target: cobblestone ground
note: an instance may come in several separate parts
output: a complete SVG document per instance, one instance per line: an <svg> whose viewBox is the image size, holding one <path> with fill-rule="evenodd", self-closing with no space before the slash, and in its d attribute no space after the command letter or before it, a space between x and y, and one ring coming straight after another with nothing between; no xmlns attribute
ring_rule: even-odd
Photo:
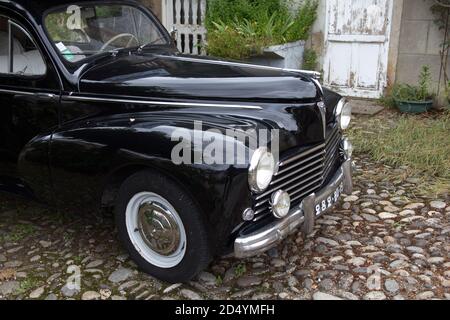
<svg viewBox="0 0 450 320"><path fill-rule="evenodd" d="M424 195L422 179L408 175L407 168L394 169L374 163L367 157L358 157L354 193L345 197L344 201L332 212L319 220L314 233L304 240L300 233L293 235L276 248L256 258L241 260L230 258L218 259L196 280L186 284L168 285L138 271L116 240L112 219L100 219L88 214L62 218L49 210L36 205L0 195L0 299L259 299L450 299L450 222L450 200L448 196L438 199ZM81 290L73 290L65 284L76 282L78 269L80 273Z"/></svg>

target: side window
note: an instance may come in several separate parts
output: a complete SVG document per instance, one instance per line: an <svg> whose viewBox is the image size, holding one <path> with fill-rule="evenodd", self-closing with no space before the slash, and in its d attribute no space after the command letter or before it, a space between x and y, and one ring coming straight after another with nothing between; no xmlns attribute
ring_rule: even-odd
<svg viewBox="0 0 450 320"><path fill-rule="evenodd" d="M4 17L0 17L0 73L14 74L18 75L29 76L45 75L46 71L46 65L40 52L29 34L18 25L12 21Z"/></svg>

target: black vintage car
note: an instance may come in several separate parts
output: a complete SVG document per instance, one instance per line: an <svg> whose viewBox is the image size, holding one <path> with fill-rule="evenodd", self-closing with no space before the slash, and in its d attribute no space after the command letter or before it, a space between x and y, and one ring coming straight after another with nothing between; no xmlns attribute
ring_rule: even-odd
<svg viewBox="0 0 450 320"><path fill-rule="evenodd" d="M352 144L342 136L351 121L351 110L344 98L320 85L313 73L264 67L179 54L171 36L149 10L132 1L13 0L0 2L0 190L24 196L56 206L59 211L69 212L102 207L114 209L119 237L132 258L144 271L169 282L187 281L203 270L214 257L233 253L238 258L253 256L271 248L300 226L306 234L311 232L316 218L334 206L342 193L349 194L352 188L351 169ZM244 160L220 163L201 159L197 161L174 161L174 151L184 160L201 154L195 141L184 142L180 151L180 140L173 137L179 133L193 136L210 131L208 141L215 141L230 149L241 147L250 154ZM273 132L264 144L254 141L250 133L260 130ZM244 135L244 140L229 135L230 130ZM206 142L200 138L200 150Z"/></svg>

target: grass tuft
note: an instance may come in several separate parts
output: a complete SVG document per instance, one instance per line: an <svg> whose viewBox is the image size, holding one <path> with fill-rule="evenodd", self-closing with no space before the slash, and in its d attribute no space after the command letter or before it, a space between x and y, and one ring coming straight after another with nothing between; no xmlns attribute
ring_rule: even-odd
<svg viewBox="0 0 450 320"><path fill-rule="evenodd" d="M1 242L16 242L22 240L27 237L33 235L36 231L36 227L32 225L28 224L18 224L14 226L13 226L12 230L1 237L0 238Z"/></svg>
<svg viewBox="0 0 450 320"><path fill-rule="evenodd" d="M446 112L427 116L398 115L392 119L388 119L381 117L371 118L364 121L362 126L352 128L349 133L355 147L355 153L368 154L376 161L395 167L400 167L405 166L415 172L423 173L430 176L437 178L444 187L448 187L450 182L450 112Z"/></svg>

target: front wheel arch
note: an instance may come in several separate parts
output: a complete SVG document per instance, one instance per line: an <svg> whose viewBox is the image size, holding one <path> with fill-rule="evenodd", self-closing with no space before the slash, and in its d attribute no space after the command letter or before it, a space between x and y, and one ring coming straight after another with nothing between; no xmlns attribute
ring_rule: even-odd
<svg viewBox="0 0 450 320"><path fill-rule="evenodd" d="M200 207L196 200L194 196L190 191L188 187L181 181L174 176L169 173L169 171L158 167L146 164L129 164L120 167L111 172L106 179L104 186L102 190L101 201L101 208L111 208L115 205L115 201L117 197L120 188L126 179L139 172L143 171L147 171L162 174L176 184L186 192L196 203Z"/></svg>

